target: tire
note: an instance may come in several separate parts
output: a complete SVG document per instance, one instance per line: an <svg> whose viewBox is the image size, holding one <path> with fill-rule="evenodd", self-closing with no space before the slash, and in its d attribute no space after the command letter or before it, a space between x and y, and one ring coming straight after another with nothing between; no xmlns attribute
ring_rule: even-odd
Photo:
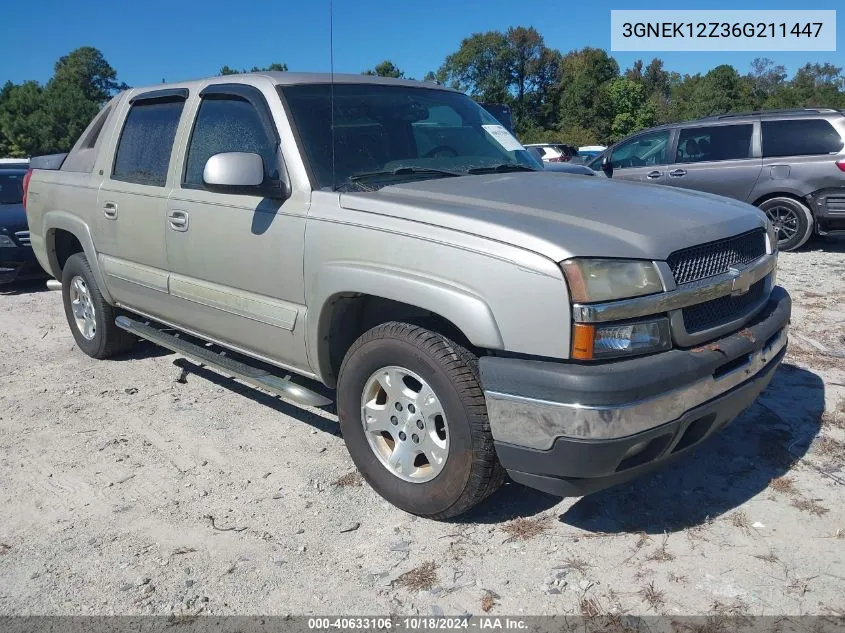
<svg viewBox="0 0 845 633"><path fill-rule="evenodd" d="M778 249L784 251L791 251L799 248L805 244L812 236L814 225L814 218L809 208L801 202L791 197L780 196L763 201L758 205L775 225L778 233Z"/></svg>
<svg viewBox="0 0 845 633"><path fill-rule="evenodd" d="M67 320L77 345L88 356L98 359L105 359L130 349L135 343L136 338L115 325L115 309L105 301L97 285L86 256L82 253L77 253L68 258L62 272L62 297Z"/></svg>
<svg viewBox="0 0 845 633"><path fill-rule="evenodd" d="M342 433L352 459L370 486L390 503L412 514L435 519L447 519L464 513L497 490L506 477L496 456L478 373L477 358L471 352L440 334L416 325L389 321L366 332L353 344L344 359L339 374L337 394L338 412ZM381 433L365 430L365 421L393 425L394 416L402 421ZM391 467L390 459L397 455L401 446L407 447L412 458L402 459L398 466ZM424 387L431 387L431 398L421 397ZM402 382L391 380L389 376L405 376ZM368 415L372 411L381 416L377 419Z"/></svg>

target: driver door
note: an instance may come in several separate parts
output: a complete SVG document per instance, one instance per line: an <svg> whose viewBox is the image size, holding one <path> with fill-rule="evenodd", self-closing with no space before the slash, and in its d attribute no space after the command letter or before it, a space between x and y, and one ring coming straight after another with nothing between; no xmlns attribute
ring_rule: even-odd
<svg viewBox="0 0 845 633"><path fill-rule="evenodd" d="M667 169L669 152L673 131L669 128L641 134L620 143L609 150L613 167L612 177L618 179L665 184L668 180Z"/></svg>

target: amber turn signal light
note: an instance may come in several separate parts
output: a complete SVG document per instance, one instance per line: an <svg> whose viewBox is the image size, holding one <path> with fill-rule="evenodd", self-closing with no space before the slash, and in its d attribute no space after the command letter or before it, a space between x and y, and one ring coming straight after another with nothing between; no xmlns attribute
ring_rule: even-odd
<svg viewBox="0 0 845 633"><path fill-rule="evenodd" d="M572 336L572 358L579 360L592 360L594 351L595 325L577 323L573 325Z"/></svg>

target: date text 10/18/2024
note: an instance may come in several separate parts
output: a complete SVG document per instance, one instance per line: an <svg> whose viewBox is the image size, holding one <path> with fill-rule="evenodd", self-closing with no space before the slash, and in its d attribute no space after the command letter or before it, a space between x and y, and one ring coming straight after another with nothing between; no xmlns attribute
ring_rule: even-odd
<svg viewBox="0 0 845 633"><path fill-rule="evenodd" d="M346 631L357 630L408 631L443 630L488 630L492 631L503 630L524 630L528 628L526 621L520 618L504 617L417 617L317 617L308 619L308 629L316 631L330 631L337 630Z"/></svg>

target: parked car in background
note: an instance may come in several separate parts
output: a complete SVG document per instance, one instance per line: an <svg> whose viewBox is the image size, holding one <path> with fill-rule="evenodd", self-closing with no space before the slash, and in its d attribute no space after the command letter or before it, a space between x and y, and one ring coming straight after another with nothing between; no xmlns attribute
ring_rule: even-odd
<svg viewBox="0 0 845 633"><path fill-rule="evenodd" d="M502 124L511 134L515 134L511 110L508 105L493 103L484 103L480 105Z"/></svg>
<svg viewBox="0 0 845 633"><path fill-rule="evenodd" d="M542 143L540 144L527 144L523 146L529 150L533 148L538 150L540 157L543 162L551 162L556 163L569 161L572 155L565 147L559 144L550 144Z"/></svg>
<svg viewBox="0 0 845 633"><path fill-rule="evenodd" d="M570 173L584 175L595 175L595 172L584 164L578 164L571 162L548 162L543 160L543 151L540 147L534 146L525 147L529 153L533 155L544 168L544 171L560 173Z"/></svg>
<svg viewBox="0 0 845 633"><path fill-rule="evenodd" d="M799 248L813 236L845 233L845 113L832 109L815 108L722 115L645 130L623 140L592 160L590 167L614 178L642 181L708 192L750 202L765 211L777 231L779 249L788 250Z"/></svg>
<svg viewBox="0 0 845 633"><path fill-rule="evenodd" d="M29 159L13 158L0 158L0 169L7 168L21 168L26 169L29 165Z"/></svg>
<svg viewBox="0 0 845 633"><path fill-rule="evenodd" d="M24 182L26 177L28 161L2 159L0 163L0 285L5 285L21 280L44 278L46 274L38 263L30 243L30 234L23 202L24 194Z"/></svg>
<svg viewBox="0 0 845 633"><path fill-rule="evenodd" d="M597 145L591 145L589 146L584 146L577 148L577 154L573 156L572 160L579 163L587 163L607 149L607 146Z"/></svg>
<svg viewBox="0 0 845 633"><path fill-rule="evenodd" d="M36 256L60 282L66 318L79 350L93 358L109 358L145 338L214 369L301 404L324 407L336 399L342 437L362 477L384 498L410 513L441 519L459 515L489 497L506 477L553 494L580 496L630 479L684 454L732 421L767 386L786 352L791 299L775 282L777 254L765 215L745 203L683 191L543 173L515 138L467 95L428 83L365 76L268 72L136 88L120 93L100 112L56 170L35 167L24 191Z"/></svg>

